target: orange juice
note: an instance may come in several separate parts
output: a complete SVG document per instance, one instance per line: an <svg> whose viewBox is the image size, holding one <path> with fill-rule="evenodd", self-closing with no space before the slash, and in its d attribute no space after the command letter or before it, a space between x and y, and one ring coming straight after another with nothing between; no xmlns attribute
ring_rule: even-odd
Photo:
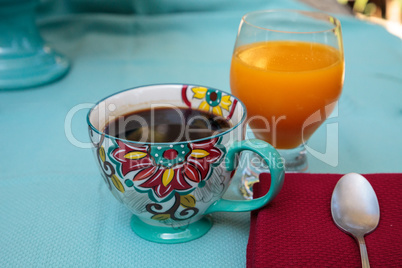
<svg viewBox="0 0 402 268"><path fill-rule="evenodd" d="M266 42L260 42L238 47L233 54L230 79L232 93L245 103L248 113L248 122L256 137L270 143L278 149L291 149L301 145L303 141L307 141L314 132L331 113L341 93L343 83L344 69L343 55L336 49L327 45L316 43L296 41L270 41Z"/></svg>

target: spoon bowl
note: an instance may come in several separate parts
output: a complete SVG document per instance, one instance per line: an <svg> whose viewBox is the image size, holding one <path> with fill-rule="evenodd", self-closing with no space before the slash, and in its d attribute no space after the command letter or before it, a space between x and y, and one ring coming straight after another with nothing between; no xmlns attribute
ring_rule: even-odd
<svg viewBox="0 0 402 268"><path fill-rule="evenodd" d="M363 267L370 267L369 264L366 247L364 239L365 235L375 230L379 223L380 213L378 201L377 197L371 185L362 175L355 173L350 173L345 175L339 180L334 189L331 201L331 214L336 225L343 231L354 237L359 244Z"/></svg>

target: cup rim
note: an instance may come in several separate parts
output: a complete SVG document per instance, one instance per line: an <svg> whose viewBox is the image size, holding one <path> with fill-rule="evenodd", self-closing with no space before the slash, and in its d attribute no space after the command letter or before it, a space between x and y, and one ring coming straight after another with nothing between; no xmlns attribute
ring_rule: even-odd
<svg viewBox="0 0 402 268"><path fill-rule="evenodd" d="M232 94L222 90L211 87L200 85L195 84L179 83L159 83L155 84L150 84L138 86L119 91L111 94L107 96L96 102L93 106L88 112L86 118L87 123L90 128L98 134L107 138L115 140L119 140L125 143L128 143L142 145L159 145L161 146L173 144L183 144L194 143L212 139L215 138L220 137L232 131L243 124L247 116L247 111L246 107L242 101L238 98ZM199 139L182 141L174 142L145 142L133 141L112 136L102 131L97 129L90 121L90 116L96 107L102 102L112 97L127 91L150 87L158 86L162 87L167 86L182 86L184 85L195 87L205 87L213 90L217 90L231 96L242 106L243 110L243 114L240 120L237 124L226 130L215 135Z"/></svg>
<svg viewBox="0 0 402 268"><path fill-rule="evenodd" d="M310 34L323 33L333 31L341 26L339 19L331 15L324 12L318 11L301 10L291 9L268 9L266 10L260 10L252 11L247 13L242 17L241 21L253 27L258 28L262 30L273 32L293 34ZM258 14L267 13L275 13L273 12L278 12L292 14L296 13L303 14L317 14L322 15L327 17L331 19L330 23L334 26L325 30L298 32L294 31L274 30L276 29L259 26L252 23L247 20L247 17Z"/></svg>

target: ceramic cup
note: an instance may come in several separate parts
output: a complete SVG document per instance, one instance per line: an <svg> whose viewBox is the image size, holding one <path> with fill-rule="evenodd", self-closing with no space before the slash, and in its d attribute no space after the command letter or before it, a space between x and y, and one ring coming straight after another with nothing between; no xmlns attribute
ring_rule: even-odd
<svg viewBox="0 0 402 268"><path fill-rule="evenodd" d="M262 207L272 200L279 192L283 184L284 176L283 164L280 155L272 146L261 140L244 140L246 113L245 107L239 99L222 91L201 86L176 84L163 84L138 87L114 94L98 102L88 113L87 122L95 156L105 183L116 199L128 207L133 214L131 221L132 230L141 237L150 241L162 243L178 243L193 240L207 233L212 225L211 213L220 211L231 212L251 211ZM182 142L162 143L142 143L125 140L107 135L103 131L108 122L120 116L137 111L165 106L172 107L199 109L222 116L230 120L232 127L228 130L207 138ZM271 175L271 186L267 194L261 198L250 200L228 200L222 198L230 183L239 163L239 153L244 150L250 150L261 156L269 167Z"/></svg>

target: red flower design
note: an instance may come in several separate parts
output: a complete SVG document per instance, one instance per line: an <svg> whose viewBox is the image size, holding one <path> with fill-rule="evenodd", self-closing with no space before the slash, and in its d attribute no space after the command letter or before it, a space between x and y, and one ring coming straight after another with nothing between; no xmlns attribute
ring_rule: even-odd
<svg viewBox="0 0 402 268"><path fill-rule="evenodd" d="M220 138L214 138L209 140L193 143L188 143L184 149L183 145L173 147L172 145L164 147L148 146L134 146L117 140L118 147L112 151L112 155L117 161L121 163L121 170L124 177L130 172L137 171L133 178L134 186L142 190L151 190L157 198L167 198L173 191L182 192L187 192L193 188L197 187L198 183L209 178L212 169L211 165L219 164L225 152L216 146ZM181 152L186 155L180 155Z"/></svg>

